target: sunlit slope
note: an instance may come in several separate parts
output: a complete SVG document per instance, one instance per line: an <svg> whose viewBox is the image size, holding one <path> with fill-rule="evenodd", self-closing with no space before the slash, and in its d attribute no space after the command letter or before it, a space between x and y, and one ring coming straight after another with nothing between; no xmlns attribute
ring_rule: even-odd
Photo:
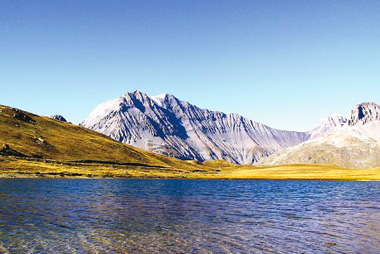
<svg viewBox="0 0 380 254"><path fill-rule="evenodd" d="M380 168L364 169L352 169L326 164L293 164L289 165L283 165L268 167L239 166L234 168L226 168L221 171L224 178L235 179L264 179L287 180L380 180Z"/></svg>
<svg viewBox="0 0 380 254"><path fill-rule="evenodd" d="M364 124L366 125L346 126L338 128L324 137L313 139L291 148L282 151L260 161L260 165L267 166L290 164L328 164L337 165L346 168L371 168L380 167L380 121L375 121Z"/></svg>
<svg viewBox="0 0 380 254"><path fill-rule="evenodd" d="M310 132L311 139L296 146L281 151L261 160L259 164L266 166L289 164L324 164L337 165L346 168L358 168L365 169L380 167L380 105L372 102L367 102L356 105L352 110L349 117L339 116L340 115L330 116L323 120L319 126Z"/></svg>
<svg viewBox="0 0 380 254"><path fill-rule="evenodd" d="M185 168L194 168L201 167L201 165L190 165L185 162L163 156L150 153L115 141L101 134L76 125L57 121L48 117L42 117L23 111L0 105L0 150L6 143L12 149L29 157L63 161L78 161L82 160L91 161L103 161L117 163L137 163L149 165L158 165Z"/></svg>

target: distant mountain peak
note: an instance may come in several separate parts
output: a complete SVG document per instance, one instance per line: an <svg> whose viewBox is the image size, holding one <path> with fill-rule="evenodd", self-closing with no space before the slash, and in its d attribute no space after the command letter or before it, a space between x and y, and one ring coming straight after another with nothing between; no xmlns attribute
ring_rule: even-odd
<svg viewBox="0 0 380 254"><path fill-rule="evenodd" d="M348 168L372 168L380 166L380 162L378 158L380 157L380 121L373 121L366 124L353 126L347 125L337 128L325 135L319 138L311 139L303 143L279 152L263 159L260 164L264 166L269 166L287 164L325 164L336 165Z"/></svg>
<svg viewBox="0 0 380 254"><path fill-rule="evenodd" d="M142 102L146 101L148 97L144 92L137 90L136 90L133 92L125 93L122 97L129 99L137 99L141 101Z"/></svg>
<svg viewBox="0 0 380 254"><path fill-rule="evenodd" d="M303 143L279 152L261 161L261 165L301 164L308 163L327 164L331 164L349 168L372 168L380 166L380 162L378 158L380 157L380 107L377 103L366 102L356 105L353 109L349 118L343 116L335 115L324 118L318 127L309 132L311 135L311 139Z"/></svg>
<svg viewBox="0 0 380 254"><path fill-rule="evenodd" d="M332 114L328 116L321 119L320 121L320 125L325 126L340 126L344 125L348 121L347 117L344 116L339 114Z"/></svg>
<svg viewBox="0 0 380 254"><path fill-rule="evenodd" d="M135 91L127 93L128 94L132 94L136 96L145 96L147 95L143 92L139 90L135 90Z"/></svg>
<svg viewBox="0 0 380 254"><path fill-rule="evenodd" d="M310 131L309 132L311 136L310 139L312 139L322 137L326 135L335 129L347 124L348 120L346 117L338 114L333 114L328 116L321 119L319 125Z"/></svg>
<svg viewBox="0 0 380 254"><path fill-rule="evenodd" d="M372 121L379 121L380 119L380 105L377 104L372 102L367 102L356 105L356 106L351 112L351 114L349 124L352 125L361 124L365 124Z"/></svg>

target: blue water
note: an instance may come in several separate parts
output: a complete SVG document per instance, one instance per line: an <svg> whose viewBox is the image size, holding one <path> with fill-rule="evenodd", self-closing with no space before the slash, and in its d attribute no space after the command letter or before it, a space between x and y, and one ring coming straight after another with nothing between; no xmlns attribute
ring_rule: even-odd
<svg viewBox="0 0 380 254"><path fill-rule="evenodd" d="M380 182L275 181L171 180L84 180L52 179L2 179L0 185L0 253L180 253L380 253Z"/></svg>

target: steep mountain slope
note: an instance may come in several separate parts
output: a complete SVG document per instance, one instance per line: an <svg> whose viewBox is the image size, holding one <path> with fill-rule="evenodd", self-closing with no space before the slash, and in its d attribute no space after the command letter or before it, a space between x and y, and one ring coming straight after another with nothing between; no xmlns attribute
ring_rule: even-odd
<svg viewBox="0 0 380 254"><path fill-rule="evenodd" d="M277 130L235 114L225 114L220 112L201 109L187 102L178 99L172 95L167 94L149 98L146 94L139 91L127 93L116 99L99 104L81 125L90 129L104 134L118 141L132 145L146 150L171 156L176 158L201 161L222 159L230 162L246 164L250 164L277 151L296 145L308 139L310 135L306 133Z"/></svg>
<svg viewBox="0 0 380 254"><path fill-rule="evenodd" d="M301 164L307 163L320 164L333 164L348 168L371 168L380 166L380 123L379 118L380 106L374 103L363 103L356 106L352 111L347 124L343 124L339 127L340 122L331 132L321 136L275 154L267 158L263 159L260 163L262 165Z"/></svg>

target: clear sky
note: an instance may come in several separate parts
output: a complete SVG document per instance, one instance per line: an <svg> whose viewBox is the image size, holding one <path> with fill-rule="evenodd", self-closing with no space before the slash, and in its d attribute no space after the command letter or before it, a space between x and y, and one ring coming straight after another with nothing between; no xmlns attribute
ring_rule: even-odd
<svg viewBox="0 0 380 254"><path fill-rule="evenodd" d="M80 123L98 103L117 97L128 91L141 90L150 95L169 93L200 107L231 113L237 113L276 128L298 130L308 130L318 123L320 118L332 113L348 114L357 103L368 101L380 103L380 0L372 0L202 0L32 0L0 0L0 104L16 107L42 115L61 114L74 123Z"/></svg>

